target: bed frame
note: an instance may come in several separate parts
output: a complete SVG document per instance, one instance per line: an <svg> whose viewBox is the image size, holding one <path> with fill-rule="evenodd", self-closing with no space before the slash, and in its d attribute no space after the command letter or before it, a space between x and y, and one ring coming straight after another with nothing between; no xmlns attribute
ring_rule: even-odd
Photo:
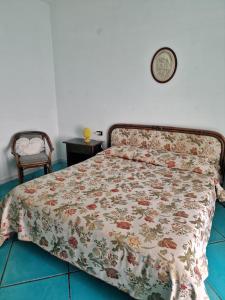
<svg viewBox="0 0 225 300"><path fill-rule="evenodd" d="M225 185L225 139L223 135L217 132L213 131L199 129L183 128L177 127L163 126L149 125L133 124L129 124L119 123L111 126L108 131L107 146L110 147L111 145L111 139L113 130L118 128L129 129L141 129L159 131L179 133L193 134L195 135L208 136L216 138L220 143L221 144L220 165L220 170L222 178L223 186Z"/></svg>

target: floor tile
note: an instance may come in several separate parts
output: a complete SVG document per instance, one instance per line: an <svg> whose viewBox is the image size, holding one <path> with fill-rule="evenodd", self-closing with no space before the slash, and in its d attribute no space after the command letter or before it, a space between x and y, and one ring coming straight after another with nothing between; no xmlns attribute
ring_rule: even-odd
<svg viewBox="0 0 225 300"><path fill-rule="evenodd" d="M13 245L7 265L3 278L2 282L2 286L16 283L50 276L59 274L63 274L68 272L68 267L66 263L51 255L47 252L43 250L39 247L31 243L27 242L15 241Z"/></svg>
<svg viewBox="0 0 225 300"><path fill-rule="evenodd" d="M70 278L71 298L71 300L114 300L130 300L134 299L129 296L129 295L124 293L120 291L116 288L83 272L78 272L70 274Z"/></svg>
<svg viewBox="0 0 225 300"><path fill-rule="evenodd" d="M70 271L71 273L80 271L81 270L77 268L71 264L68 264L69 269L69 273Z"/></svg>
<svg viewBox="0 0 225 300"><path fill-rule="evenodd" d="M225 299L225 247L225 242L221 242L219 243L209 244L207 248L207 252L209 271L209 277L207 278L207 282L212 286L216 293L223 299Z"/></svg>
<svg viewBox="0 0 225 300"><path fill-rule="evenodd" d="M67 275L59 276L43 280L40 280L27 283L20 284L4 288L0 288L0 299L3 300L60 300L68 300L69 298L68 279Z"/></svg>
<svg viewBox="0 0 225 300"><path fill-rule="evenodd" d="M208 295L210 300L221 300L216 294L207 282L206 284L205 284Z"/></svg>
<svg viewBox="0 0 225 300"><path fill-rule="evenodd" d="M0 185L0 198L3 198L5 195L6 194L16 186L20 183L19 182L16 178L15 180L12 180L6 183Z"/></svg>
<svg viewBox="0 0 225 300"><path fill-rule="evenodd" d="M14 179L10 181L0 185L0 202L6 193L7 193L19 184L19 183L18 179ZM37 168L39 169L34 169L33 172L30 173L25 175L24 177L24 181L26 182L33 179L41 176L45 174L44 173L43 168ZM65 168L67 165L66 161L63 161L63 160L53 164L53 171L57 171Z"/></svg>
<svg viewBox="0 0 225 300"><path fill-rule="evenodd" d="M219 242L220 241L224 241L225 238L220 234L212 227L210 236L209 243Z"/></svg>
<svg viewBox="0 0 225 300"><path fill-rule="evenodd" d="M12 239L5 241L3 245L0 248L0 282L1 284L1 280L5 266L8 256L12 243Z"/></svg>
<svg viewBox="0 0 225 300"><path fill-rule="evenodd" d="M225 221L224 223L225 217L225 207L223 206L219 203L217 203L216 206L215 214L213 219L213 223L212 224L214 228L215 228L217 232L221 234L225 237Z"/></svg>

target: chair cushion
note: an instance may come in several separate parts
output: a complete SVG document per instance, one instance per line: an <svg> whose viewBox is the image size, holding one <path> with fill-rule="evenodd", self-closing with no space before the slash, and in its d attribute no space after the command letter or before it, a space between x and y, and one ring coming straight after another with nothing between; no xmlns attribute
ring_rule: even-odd
<svg viewBox="0 0 225 300"><path fill-rule="evenodd" d="M20 137L16 142L16 153L18 153L20 155L30 155L37 154L43 151L44 149L44 142L41 138L37 137L34 137L30 139L24 137Z"/></svg>
<svg viewBox="0 0 225 300"><path fill-rule="evenodd" d="M36 163L44 163L48 161L48 157L46 153L44 152L42 152L37 154L31 155L26 155L20 156L20 161L21 165Z"/></svg>

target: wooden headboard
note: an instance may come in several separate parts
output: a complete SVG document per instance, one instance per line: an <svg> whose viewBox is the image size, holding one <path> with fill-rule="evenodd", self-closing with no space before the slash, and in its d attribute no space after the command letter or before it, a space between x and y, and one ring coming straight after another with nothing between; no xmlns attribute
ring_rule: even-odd
<svg viewBox="0 0 225 300"><path fill-rule="evenodd" d="M217 160L220 167L220 174L221 172L223 183L225 178L225 139L223 135L214 131L195 129L163 126L132 124L125 124L121 123L119 124L115 124L110 127L108 131L108 147L115 145L131 145L141 147L160 149L164 149L176 152L194 154L210 158L210 159Z"/></svg>

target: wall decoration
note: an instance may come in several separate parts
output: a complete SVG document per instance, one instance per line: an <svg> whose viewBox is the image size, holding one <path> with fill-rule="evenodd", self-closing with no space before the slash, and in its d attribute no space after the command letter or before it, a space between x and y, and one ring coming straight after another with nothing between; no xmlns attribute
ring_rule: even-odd
<svg viewBox="0 0 225 300"><path fill-rule="evenodd" d="M151 64L151 72L153 77L157 82L162 83L168 82L174 75L176 71L177 65L177 60L176 55L173 50L167 47L164 47L157 50L152 59Z"/></svg>

